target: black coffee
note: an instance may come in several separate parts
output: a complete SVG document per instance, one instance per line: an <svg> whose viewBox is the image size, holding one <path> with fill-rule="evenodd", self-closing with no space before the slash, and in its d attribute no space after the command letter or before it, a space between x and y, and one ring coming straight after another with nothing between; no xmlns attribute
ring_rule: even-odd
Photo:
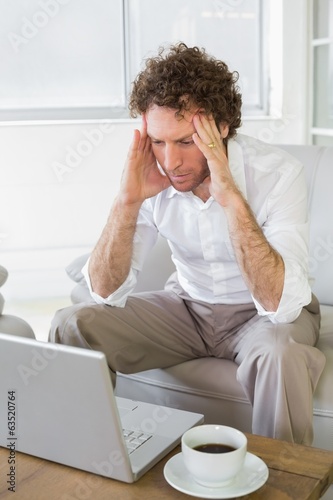
<svg viewBox="0 0 333 500"><path fill-rule="evenodd" d="M195 450L207 453L226 453L231 452L236 450L236 448L232 447L233 446L223 444L215 443L207 443L209 444L204 444L194 447Z"/></svg>

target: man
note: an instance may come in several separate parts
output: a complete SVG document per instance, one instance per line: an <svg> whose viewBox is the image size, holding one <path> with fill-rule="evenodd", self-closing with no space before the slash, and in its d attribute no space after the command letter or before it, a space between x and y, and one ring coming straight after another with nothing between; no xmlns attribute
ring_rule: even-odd
<svg viewBox="0 0 333 500"><path fill-rule="evenodd" d="M50 340L105 351L111 371L129 373L157 367L167 367L193 358L211 356L230 359L238 363L237 377L253 407L253 432L305 444L312 443L312 395L324 365L324 356L314 346L318 337L320 319L319 306L310 289L307 268L308 257L306 187L301 165L286 153L236 132L241 123L241 98L237 85L237 75L230 72L225 64L207 55L205 51L180 43L150 59L134 83L130 101L131 115L142 114L142 129L135 131L124 169L119 191L102 234L84 271L95 304L80 304L58 312L52 326ZM177 271L168 281L164 290L158 292L131 294L146 256L159 234L168 239Z"/></svg>

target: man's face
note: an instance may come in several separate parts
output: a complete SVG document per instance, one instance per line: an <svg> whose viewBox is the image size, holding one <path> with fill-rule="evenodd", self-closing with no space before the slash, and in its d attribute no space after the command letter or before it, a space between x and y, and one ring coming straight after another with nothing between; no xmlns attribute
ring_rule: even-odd
<svg viewBox="0 0 333 500"><path fill-rule="evenodd" d="M175 116L175 110L165 107L153 106L146 112L147 126L147 133L151 140L153 152L159 164L169 179L172 186L177 190L182 192L193 191L199 186L210 173L205 156L201 152L194 143L192 139L192 134L196 132L192 120L194 113L186 112L183 118L179 118Z"/></svg>

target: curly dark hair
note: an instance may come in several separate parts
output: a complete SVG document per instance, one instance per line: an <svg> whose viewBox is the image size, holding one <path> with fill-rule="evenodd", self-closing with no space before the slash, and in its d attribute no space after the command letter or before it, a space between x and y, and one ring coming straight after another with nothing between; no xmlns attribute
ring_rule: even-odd
<svg viewBox="0 0 333 500"><path fill-rule="evenodd" d="M224 123L229 125L228 139L236 134L236 130L241 124L241 111L242 99L239 88L236 84L239 76L237 72L230 72L227 65L223 62L207 54L205 50L195 47L189 48L185 43L179 43L169 48L169 52L161 46L157 56L147 59L145 69L139 73L134 81L129 103L130 116L135 117L139 114L145 113L152 105L163 106L177 110L175 115L182 116L183 111L188 111L194 106L198 106L207 114L212 114L217 125Z"/></svg>

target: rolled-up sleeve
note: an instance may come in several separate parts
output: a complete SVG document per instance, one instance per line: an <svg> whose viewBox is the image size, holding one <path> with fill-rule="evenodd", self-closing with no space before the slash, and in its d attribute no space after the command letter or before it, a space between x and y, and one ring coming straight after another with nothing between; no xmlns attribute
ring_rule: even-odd
<svg viewBox="0 0 333 500"><path fill-rule="evenodd" d="M82 274L83 274L86 280L91 296L97 304L104 304L112 306L123 307L125 306L128 295L132 292L135 287L137 281L136 277L137 271L131 268L129 274L126 279L120 287L114 292L108 296L109 297L104 298L93 291L89 274L89 258L82 270Z"/></svg>
<svg viewBox="0 0 333 500"><path fill-rule="evenodd" d="M278 309L274 311L267 311L252 297L259 315L266 316L274 323L289 323L297 319L303 307L311 302L311 289L308 276L308 235L309 231L308 224L307 191L303 168L301 167L291 176L285 175L281 179L268 201L267 210L268 214L267 222L263 227L264 234L272 246L282 256L284 263L284 286Z"/></svg>
<svg viewBox="0 0 333 500"><path fill-rule="evenodd" d="M296 320L304 306L310 303L311 299L311 290L307 280L304 277L304 273L298 264L294 262L286 260L284 263L285 267L285 274L284 287L282 295L277 311L267 311L252 297L255 304L259 315L268 317L272 323L290 323Z"/></svg>

